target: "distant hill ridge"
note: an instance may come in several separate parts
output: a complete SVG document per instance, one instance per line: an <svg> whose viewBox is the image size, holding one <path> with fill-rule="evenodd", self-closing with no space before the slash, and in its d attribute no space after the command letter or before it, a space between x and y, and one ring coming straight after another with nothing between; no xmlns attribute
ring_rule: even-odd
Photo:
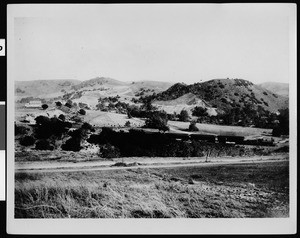
<svg viewBox="0 0 300 238"><path fill-rule="evenodd" d="M92 79L83 81L75 80L46 80L24 81L16 81L15 87L16 99L27 97L52 98L61 98L69 94L69 98L95 105L98 101L98 97L106 97L120 95L121 99L129 102L133 97L137 98L152 95L153 102L159 102L163 109L164 104L172 111L172 105L176 104L176 99L180 98L180 105L184 108L185 103L191 111L193 106L204 106L210 108L216 108L221 111L230 108L239 107L243 107L247 104L255 105L256 107L260 106L269 111L275 112L282 108L288 108L288 97L280 95L267 89L268 84L256 85L249 81L242 79L213 79L208 81L191 84L179 83L173 84L169 82L144 81L126 82L120 81L107 77L96 77ZM268 85L275 85L271 83Z"/></svg>

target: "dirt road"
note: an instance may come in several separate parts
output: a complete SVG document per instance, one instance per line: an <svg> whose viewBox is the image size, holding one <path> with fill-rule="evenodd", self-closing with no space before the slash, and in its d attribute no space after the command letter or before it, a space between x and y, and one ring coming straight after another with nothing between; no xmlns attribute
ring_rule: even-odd
<svg viewBox="0 0 300 238"><path fill-rule="evenodd" d="M173 158L175 157L167 158L145 158L141 157L129 158L120 158L109 161L95 161L73 162L46 161L30 162L15 162L15 173L22 172L66 172L105 170L113 170L141 168L150 168L173 167L200 166L211 166L232 164L255 163L275 162L282 161L288 161L288 155L273 155L271 156L265 156L243 157L220 157L208 158L207 163L205 158ZM122 163L121 166L116 166L117 163Z"/></svg>

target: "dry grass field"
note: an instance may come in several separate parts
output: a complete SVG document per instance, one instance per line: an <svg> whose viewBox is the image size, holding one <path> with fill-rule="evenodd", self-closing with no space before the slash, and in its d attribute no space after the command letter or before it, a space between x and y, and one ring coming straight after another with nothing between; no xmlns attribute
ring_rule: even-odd
<svg viewBox="0 0 300 238"><path fill-rule="evenodd" d="M253 128L251 127L232 126L218 125L212 124L196 123L197 128L200 129L198 133L205 134L227 135L230 136L259 136L266 135L270 136L272 133L272 129ZM169 121L168 124L172 129L183 130L188 130L190 122L173 121Z"/></svg>
<svg viewBox="0 0 300 238"><path fill-rule="evenodd" d="M22 218L208 218L251 217L255 218L262 217L289 217L289 161L269 163L213 166L209 167L186 167L143 169L139 168L122 170L96 171L48 173L15 173L15 218Z"/></svg>

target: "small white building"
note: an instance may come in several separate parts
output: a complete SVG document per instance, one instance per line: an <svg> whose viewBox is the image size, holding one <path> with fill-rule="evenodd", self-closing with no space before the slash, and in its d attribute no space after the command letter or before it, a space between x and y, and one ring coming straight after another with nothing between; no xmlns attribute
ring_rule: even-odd
<svg viewBox="0 0 300 238"><path fill-rule="evenodd" d="M42 106L42 102L38 100L34 101L30 101L30 102L25 104L25 107L28 108L40 108Z"/></svg>

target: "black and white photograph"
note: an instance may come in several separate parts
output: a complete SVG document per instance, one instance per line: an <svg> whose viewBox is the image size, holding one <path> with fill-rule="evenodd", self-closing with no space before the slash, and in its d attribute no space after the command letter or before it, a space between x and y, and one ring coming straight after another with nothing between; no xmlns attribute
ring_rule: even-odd
<svg viewBox="0 0 300 238"><path fill-rule="evenodd" d="M8 168L8 229L16 233L39 231L43 233L68 232L133 233L179 233L260 232L275 232L296 229L296 4L250 4L46 4L8 5L8 36L7 40L8 74L7 124ZM88 228L92 224L97 228Z"/></svg>

